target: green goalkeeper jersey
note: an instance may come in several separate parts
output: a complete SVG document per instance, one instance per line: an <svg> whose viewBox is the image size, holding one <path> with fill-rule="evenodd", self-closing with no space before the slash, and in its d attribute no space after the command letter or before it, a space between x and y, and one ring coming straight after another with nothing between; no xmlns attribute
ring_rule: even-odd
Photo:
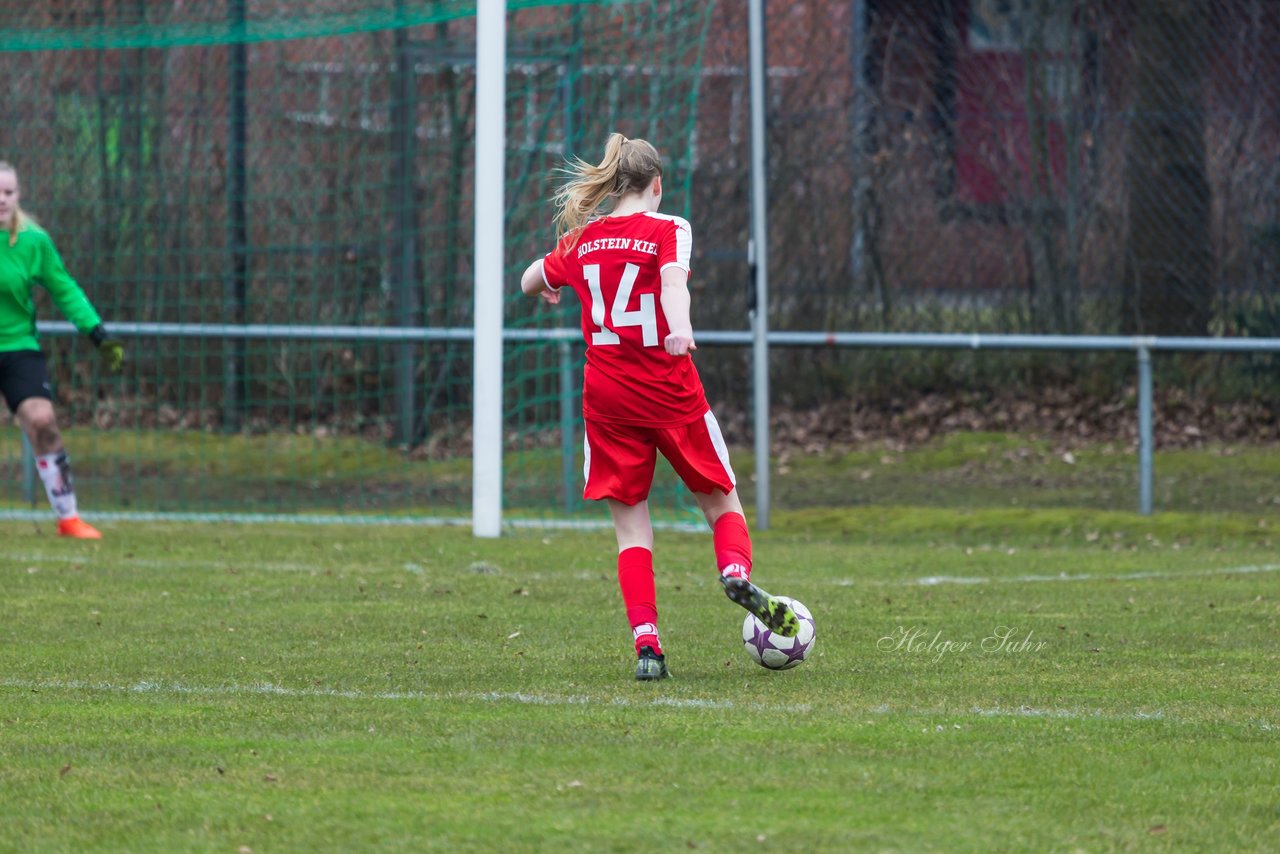
<svg viewBox="0 0 1280 854"><path fill-rule="evenodd" d="M29 224L18 233L15 245L9 246L9 233L0 229L0 352L39 349L33 289L39 284L48 291L59 310L80 332L87 334L101 323L100 317L77 282L69 275L52 240L46 232L38 227Z"/></svg>

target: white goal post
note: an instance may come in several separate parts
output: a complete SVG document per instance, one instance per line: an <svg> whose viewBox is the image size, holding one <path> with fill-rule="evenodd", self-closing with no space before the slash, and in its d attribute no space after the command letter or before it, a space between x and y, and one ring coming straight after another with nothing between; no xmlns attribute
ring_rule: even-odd
<svg viewBox="0 0 1280 854"><path fill-rule="evenodd" d="M500 537L502 518L502 481L504 254L506 11L506 0L479 0L477 9L476 66L477 91L476 96L474 259L474 314L475 332L473 368L473 534L478 537Z"/></svg>
<svg viewBox="0 0 1280 854"><path fill-rule="evenodd" d="M478 0L476 16L476 98L474 260L473 459L473 534L478 537L500 537L502 526L503 450L503 370L505 117L506 76L506 0ZM753 348L754 429L756 450L757 528L768 529L770 497L768 459L769 438L767 232L764 162L764 115L766 62L764 54L764 0L749 0L749 19L752 167L752 226L751 255L755 300L752 314Z"/></svg>

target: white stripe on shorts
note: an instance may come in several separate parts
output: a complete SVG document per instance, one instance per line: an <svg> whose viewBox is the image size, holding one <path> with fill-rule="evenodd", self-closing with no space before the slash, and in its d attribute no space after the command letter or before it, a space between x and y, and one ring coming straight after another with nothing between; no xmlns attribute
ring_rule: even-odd
<svg viewBox="0 0 1280 854"><path fill-rule="evenodd" d="M736 477L731 466L726 445L717 421L712 411L708 410L704 416L704 422L713 446L720 461L732 484L736 487Z"/></svg>
<svg viewBox="0 0 1280 854"><path fill-rule="evenodd" d="M589 483L589 475L591 460L591 451L586 429L584 424L583 440L584 456L584 465L583 469L584 481L584 492L585 490L585 484Z"/></svg>

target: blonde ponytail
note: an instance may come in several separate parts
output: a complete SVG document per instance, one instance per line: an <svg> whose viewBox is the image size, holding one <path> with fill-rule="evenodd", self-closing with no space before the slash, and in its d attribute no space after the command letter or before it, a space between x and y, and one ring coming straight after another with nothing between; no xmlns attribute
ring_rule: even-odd
<svg viewBox="0 0 1280 854"><path fill-rule="evenodd" d="M557 229L557 239L580 230L591 218L606 199L645 191L654 179L662 174L660 155L651 144L643 140L631 140L619 133L612 133L607 141L603 160L596 166L575 157L562 171L570 177L556 192L553 198L557 211L554 219Z"/></svg>

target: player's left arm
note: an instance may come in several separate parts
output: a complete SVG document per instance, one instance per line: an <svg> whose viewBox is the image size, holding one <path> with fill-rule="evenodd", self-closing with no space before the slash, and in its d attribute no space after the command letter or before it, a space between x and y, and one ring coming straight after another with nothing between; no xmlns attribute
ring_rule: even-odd
<svg viewBox="0 0 1280 854"><path fill-rule="evenodd" d="M543 272L544 258L537 258L526 269L522 275L520 284L523 293L528 296L534 296L542 293L547 288Z"/></svg>
<svg viewBox="0 0 1280 854"><path fill-rule="evenodd" d="M98 313L76 281L70 276L52 240L48 238L41 250L37 281L48 291L59 310L82 334L86 334L98 350L103 362L110 371L119 372L123 366L124 356L123 343L109 335Z"/></svg>
<svg viewBox="0 0 1280 854"><path fill-rule="evenodd" d="M675 356L682 356L697 349L693 336L690 316L691 296L687 285L688 271L673 265L665 268L662 273L661 305L669 327L669 332L664 341L664 347L669 354Z"/></svg>
<svg viewBox="0 0 1280 854"><path fill-rule="evenodd" d="M560 300L560 294L559 289L550 286L546 277L545 264L545 258L538 258L527 267L521 278L521 289L524 294L530 296L540 296L550 304L557 304Z"/></svg>
<svg viewBox="0 0 1280 854"><path fill-rule="evenodd" d="M671 356L683 356L697 349L693 336L690 314L691 297L688 287L692 241L691 228L687 221L678 217L673 217L669 228L659 242L659 258L661 281L661 305L670 331L664 341L664 348Z"/></svg>

